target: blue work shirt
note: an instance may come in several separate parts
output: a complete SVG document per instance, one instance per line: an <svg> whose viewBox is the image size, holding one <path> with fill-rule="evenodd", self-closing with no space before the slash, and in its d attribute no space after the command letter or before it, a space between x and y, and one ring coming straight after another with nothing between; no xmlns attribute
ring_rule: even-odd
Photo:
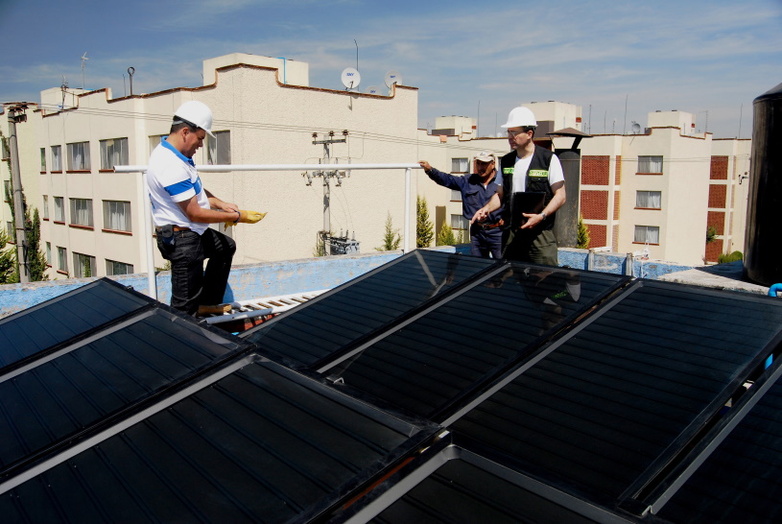
<svg viewBox="0 0 782 524"><path fill-rule="evenodd" d="M438 184L453 190L461 191L463 206L463 216L469 221L479 209L483 207L498 190L502 184L502 175L498 170L494 179L484 186L479 176L475 174L460 176L451 175L432 168L432 170L426 173L428 177ZM503 206L491 213L485 223L497 223L500 219Z"/></svg>

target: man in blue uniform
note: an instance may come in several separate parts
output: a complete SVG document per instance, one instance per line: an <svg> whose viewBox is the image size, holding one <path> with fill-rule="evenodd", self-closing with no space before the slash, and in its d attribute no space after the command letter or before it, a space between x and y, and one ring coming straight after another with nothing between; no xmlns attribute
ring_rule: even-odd
<svg viewBox="0 0 782 524"><path fill-rule="evenodd" d="M442 172L434 168L426 161L418 162L429 177L438 184L461 192L463 207L463 215L467 221L471 220L477 211L486 205L502 184L502 177L498 173L496 167L496 159L494 153L487 151L483 151L475 157L475 172L468 176L456 176ZM470 225L471 254L487 258L491 255L495 259L501 258L502 239L501 220L502 206L491 213L481 222L475 222Z"/></svg>

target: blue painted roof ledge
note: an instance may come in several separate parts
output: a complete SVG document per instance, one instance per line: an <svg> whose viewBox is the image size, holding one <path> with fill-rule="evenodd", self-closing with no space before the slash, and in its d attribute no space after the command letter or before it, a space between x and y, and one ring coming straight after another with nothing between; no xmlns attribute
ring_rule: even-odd
<svg viewBox="0 0 782 524"><path fill-rule="evenodd" d="M357 255L342 255L235 266L231 272L226 300L236 301L306 292L336 287L402 255L402 251L389 251ZM741 262L698 268L665 262L630 257L633 265L632 276L766 294L768 288L741 281ZM0 317L20 311L68 292L96 279L92 277L0 286ZM628 258L626 254L595 252L583 249L561 248L559 252L560 265L615 274L628 274ZM147 278L145 273L111 277L116 281L141 293L147 293ZM170 272L164 271L157 274L158 295L161 302L168 303L170 299ZM469 254L469 245L441 246L433 249Z"/></svg>

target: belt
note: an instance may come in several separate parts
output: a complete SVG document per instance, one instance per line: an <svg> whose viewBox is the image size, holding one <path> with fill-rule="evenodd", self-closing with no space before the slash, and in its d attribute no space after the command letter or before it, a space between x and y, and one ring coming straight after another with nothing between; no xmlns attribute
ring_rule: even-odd
<svg viewBox="0 0 782 524"><path fill-rule="evenodd" d="M498 222L490 224L480 223L476 223L476 225L482 229L486 230L501 227L504 225L504 222L501 218Z"/></svg>
<svg viewBox="0 0 782 524"><path fill-rule="evenodd" d="M173 231L176 232L185 231L189 231L192 230L188 227L176 226L172 226ZM158 234L162 231L162 227L156 227L155 230Z"/></svg>

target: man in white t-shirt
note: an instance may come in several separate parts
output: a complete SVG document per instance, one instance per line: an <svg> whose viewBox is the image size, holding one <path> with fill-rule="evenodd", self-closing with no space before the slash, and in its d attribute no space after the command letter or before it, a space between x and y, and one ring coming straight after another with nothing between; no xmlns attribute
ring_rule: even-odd
<svg viewBox="0 0 782 524"><path fill-rule="evenodd" d="M475 213L471 222L479 222L504 204L503 219L505 229L503 239L503 258L554 266L558 265L557 244L553 231L555 213L566 201L563 170L558 158L550 151L535 145L533 139L537 123L530 109L516 106L510 113L507 122L502 127L507 129L509 143L513 151L502 158L500 163L503 180L503 185L487 204Z"/></svg>
<svg viewBox="0 0 782 524"><path fill-rule="evenodd" d="M152 152L147 168L147 183L156 230L158 247L163 257L171 262L172 286L171 306L189 314L200 315L227 312L231 306L222 304L236 245L231 238L207 226L211 223L257 223L265 214L249 211L239 210L236 204L224 202L207 191L203 186L192 157L202 145L207 133L211 136L212 112L206 105L197 101L184 102L175 113L170 132ZM203 264L205 259L209 259L205 269Z"/></svg>

